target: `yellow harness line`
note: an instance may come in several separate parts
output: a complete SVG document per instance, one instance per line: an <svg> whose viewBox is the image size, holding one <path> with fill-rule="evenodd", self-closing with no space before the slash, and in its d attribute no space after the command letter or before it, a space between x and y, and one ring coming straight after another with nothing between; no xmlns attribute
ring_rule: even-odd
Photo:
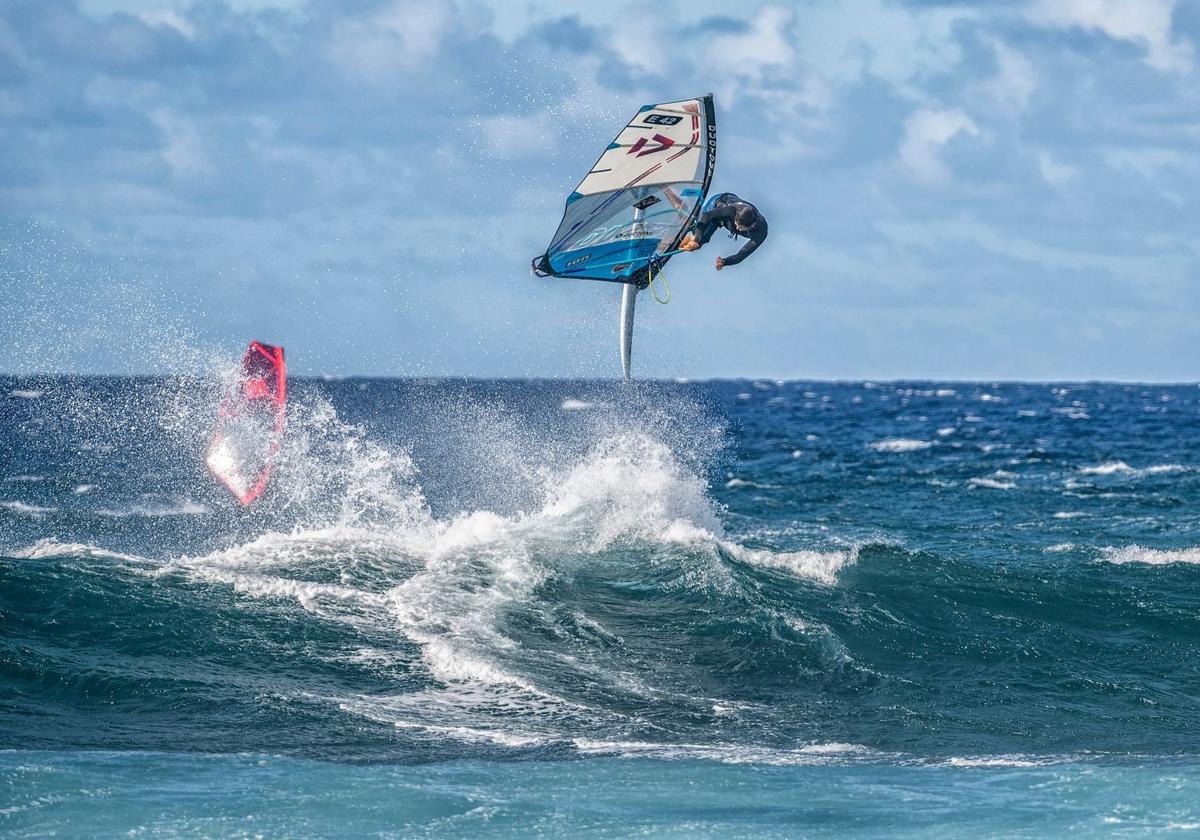
<svg viewBox="0 0 1200 840"><path fill-rule="evenodd" d="M657 274L651 273L648 274L648 287L654 299L657 303L665 305L669 303L671 299L671 292L669 283L664 273L660 270ZM660 299L654 287L654 282L657 277L662 277L662 283L666 291L666 299Z"/></svg>

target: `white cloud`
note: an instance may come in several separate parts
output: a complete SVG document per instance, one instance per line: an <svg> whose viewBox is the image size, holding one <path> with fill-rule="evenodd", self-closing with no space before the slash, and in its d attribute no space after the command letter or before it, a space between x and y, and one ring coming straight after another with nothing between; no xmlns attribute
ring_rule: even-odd
<svg viewBox="0 0 1200 840"><path fill-rule="evenodd" d="M961 44L955 36L955 26L980 18L980 13L963 8L943 7L916 9L886 0L854 0L850 2L817 2L806 7L797 30L801 56L827 78L856 79L866 72L903 87L917 78L944 72L958 64L962 56Z"/></svg>
<svg viewBox="0 0 1200 840"><path fill-rule="evenodd" d="M192 23L175 9L157 9L146 11L139 11L135 15L150 26L163 26L174 30L189 40L194 40L196 36L196 30Z"/></svg>
<svg viewBox="0 0 1200 840"><path fill-rule="evenodd" d="M789 67L796 55L787 31L795 21L795 11L776 6L764 6L754 16L747 31L724 34L714 37L708 59L718 68L737 75L757 75L770 66Z"/></svg>
<svg viewBox="0 0 1200 840"><path fill-rule="evenodd" d="M1042 177L1048 184L1055 187L1062 186L1074 179L1077 173L1075 168L1058 162L1047 152L1041 151L1038 156L1039 170Z"/></svg>
<svg viewBox="0 0 1200 840"><path fill-rule="evenodd" d="M624 63L645 73L661 72L664 55L664 45L671 45L673 41L670 31L665 27L665 21L650 14L646 8L632 5L621 6L622 12L638 19L639 25L630 27L626 20L617 19L613 25L618 28L606 45L616 53ZM556 9L561 15L562 9Z"/></svg>
<svg viewBox="0 0 1200 840"><path fill-rule="evenodd" d="M759 120L741 135L734 153L743 159L777 163L795 159L812 151L809 137L827 126L829 111L835 103L836 93L828 82L806 67L796 41L798 20L795 10L765 4L749 20L746 30L721 32L706 42L697 69L707 77L723 109L734 109L749 102L762 109L763 117L776 130L764 132L764 125Z"/></svg>
<svg viewBox="0 0 1200 840"><path fill-rule="evenodd" d="M961 133L976 135L980 132L973 120L958 109L942 110L923 109L914 113L906 122L905 133L899 152L902 163L921 180L931 184L947 180L949 174L939 155L942 148L956 136Z"/></svg>
<svg viewBox="0 0 1200 840"><path fill-rule="evenodd" d="M1037 78L1032 64L1025 56L998 40L992 40L991 43L998 67L997 74L984 84L985 93L1001 104L1019 111L1025 109L1031 96L1037 85Z"/></svg>
<svg viewBox="0 0 1200 840"><path fill-rule="evenodd" d="M169 7L185 9L193 4L188 0L79 0L79 6L83 12L96 17L122 12L140 16L144 13L154 14ZM302 8L310 0L223 0L229 7L237 12L256 11L273 8L291 10Z"/></svg>
<svg viewBox="0 0 1200 840"><path fill-rule="evenodd" d="M794 71L796 53L789 33L795 21L795 14L792 10L768 5L761 8L749 19L746 31L723 32L712 37L704 47L701 68L709 77L718 80L712 86L720 99L732 107L742 97L758 98L767 92L780 93L777 89L772 92L767 80L770 76L782 74L791 75Z"/></svg>
<svg viewBox="0 0 1200 840"><path fill-rule="evenodd" d="M353 74L373 83L393 83L397 73L422 64L436 56L441 48L443 38L457 21L452 18L452 9L443 4L418 2L414 0L395 0L367 18L348 17L339 23L333 35L330 50L335 62Z"/></svg>
<svg viewBox="0 0 1200 840"><path fill-rule="evenodd" d="M1192 71L1194 48L1187 40L1172 38L1172 17L1176 0L1035 0L1029 11L1029 17L1034 23L1046 26L1067 28L1074 27L1101 32L1113 39L1133 42L1145 48L1147 52L1146 62L1153 68L1167 72L1186 73Z"/></svg>
<svg viewBox="0 0 1200 840"><path fill-rule="evenodd" d="M1151 179L1169 174L1173 169L1178 175L1195 168L1192 164L1194 157L1169 149L1143 148L1114 148L1103 151L1103 158L1109 166L1131 172L1147 179Z"/></svg>
<svg viewBox="0 0 1200 840"><path fill-rule="evenodd" d="M159 108L152 115L153 120L163 133L166 142L161 155L178 177L200 177L211 171L212 167L205 151L203 142L193 120L164 108Z"/></svg>

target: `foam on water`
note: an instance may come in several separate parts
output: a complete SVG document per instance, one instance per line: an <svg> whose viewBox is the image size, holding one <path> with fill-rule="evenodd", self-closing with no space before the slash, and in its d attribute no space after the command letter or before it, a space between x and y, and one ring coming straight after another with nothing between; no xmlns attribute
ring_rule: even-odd
<svg viewBox="0 0 1200 840"><path fill-rule="evenodd" d="M891 438L873 442L868 445L870 449L880 452L891 453L906 453L924 450L933 446L932 442L921 440L905 438Z"/></svg>
<svg viewBox="0 0 1200 840"><path fill-rule="evenodd" d="M1117 564L1140 564L1158 566L1180 564L1200 564L1200 547L1195 547L1180 549L1156 549L1135 545L1120 547L1106 547L1102 549L1102 559L1107 562Z"/></svg>
<svg viewBox="0 0 1200 840"><path fill-rule="evenodd" d="M862 745L831 742L812 744L793 749L774 749L750 746L682 743L669 744L632 741L607 741L578 738L573 740L574 747L583 754L627 758L652 758L671 761L706 761L732 765L747 764L769 766L815 766L874 760L879 758L880 754Z"/></svg>
<svg viewBox="0 0 1200 840"><path fill-rule="evenodd" d="M961 768L1029 768L1051 766L1080 760L1076 757L1063 757L1008 755L995 756L953 757L944 761L943 766Z"/></svg>
<svg viewBox="0 0 1200 840"><path fill-rule="evenodd" d="M785 571L796 577L827 585L836 583L838 572L844 567L855 562L859 553L859 547L855 546L845 551L835 551L823 552L815 551L781 552L763 551L748 549L734 543L722 542L723 548L732 556L742 562L762 568L781 570Z"/></svg>
<svg viewBox="0 0 1200 840"><path fill-rule="evenodd" d="M1183 465L1171 463L1155 465L1144 468L1135 468L1123 461L1108 461L1102 464L1080 468L1079 473L1086 475L1108 476L1115 475L1127 475L1137 477L1149 475L1156 475L1181 472L1186 472L1189 468Z"/></svg>
<svg viewBox="0 0 1200 840"><path fill-rule="evenodd" d="M24 548L20 548L9 552L12 557L33 560L67 557L79 557L103 560L116 560L141 564L152 563L149 559L134 555L111 551L91 545L75 543L64 543L52 538L46 538Z"/></svg>
<svg viewBox="0 0 1200 840"><path fill-rule="evenodd" d="M1016 483L1011 480L990 476L992 477L976 477L968 480L968 485L972 487L978 487L987 489L1006 490L1010 490L1016 488Z"/></svg>
<svg viewBox="0 0 1200 840"><path fill-rule="evenodd" d="M40 506L17 500L0 500L0 508L6 509L16 514L37 519L43 518L47 515L57 512L59 508Z"/></svg>

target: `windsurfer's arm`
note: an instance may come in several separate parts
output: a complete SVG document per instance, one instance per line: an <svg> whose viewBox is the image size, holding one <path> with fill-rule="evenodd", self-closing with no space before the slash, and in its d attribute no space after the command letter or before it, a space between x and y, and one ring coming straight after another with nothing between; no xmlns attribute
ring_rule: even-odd
<svg viewBox="0 0 1200 840"><path fill-rule="evenodd" d="M743 261L757 249L765 240L767 236L767 229L764 221L754 229L750 231L750 238L742 248L734 255L721 259L718 266L718 270L725 266L735 265Z"/></svg>
<svg viewBox="0 0 1200 840"><path fill-rule="evenodd" d="M685 218L688 216L689 211L683 199L676 193L674 189L668 186L661 187L663 193L675 211Z"/></svg>
<svg viewBox="0 0 1200 840"><path fill-rule="evenodd" d="M758 248L759 243L751 239L735 254L722 259L723 265L728 266L736 265L741 262Z"/></svg>

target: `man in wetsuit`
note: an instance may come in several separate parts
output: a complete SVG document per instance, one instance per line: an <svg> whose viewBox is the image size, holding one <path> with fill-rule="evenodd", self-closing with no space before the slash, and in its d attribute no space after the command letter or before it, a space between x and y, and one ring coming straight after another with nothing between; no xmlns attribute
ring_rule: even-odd
<svg viewBox="0 0 1200 840"><path fill-rule="evenodd" d="M693 229L680 243L679 250L690 251L697 250L708 242L719 227L724 227L731 235L747 237L749 241L733 256L716 258L716 270L721 270L726 266L736 265L741 262L758 248L768 236L768 226L766 220L754 206L731 193L723 193L710 199L699 216Z"/></svg>

